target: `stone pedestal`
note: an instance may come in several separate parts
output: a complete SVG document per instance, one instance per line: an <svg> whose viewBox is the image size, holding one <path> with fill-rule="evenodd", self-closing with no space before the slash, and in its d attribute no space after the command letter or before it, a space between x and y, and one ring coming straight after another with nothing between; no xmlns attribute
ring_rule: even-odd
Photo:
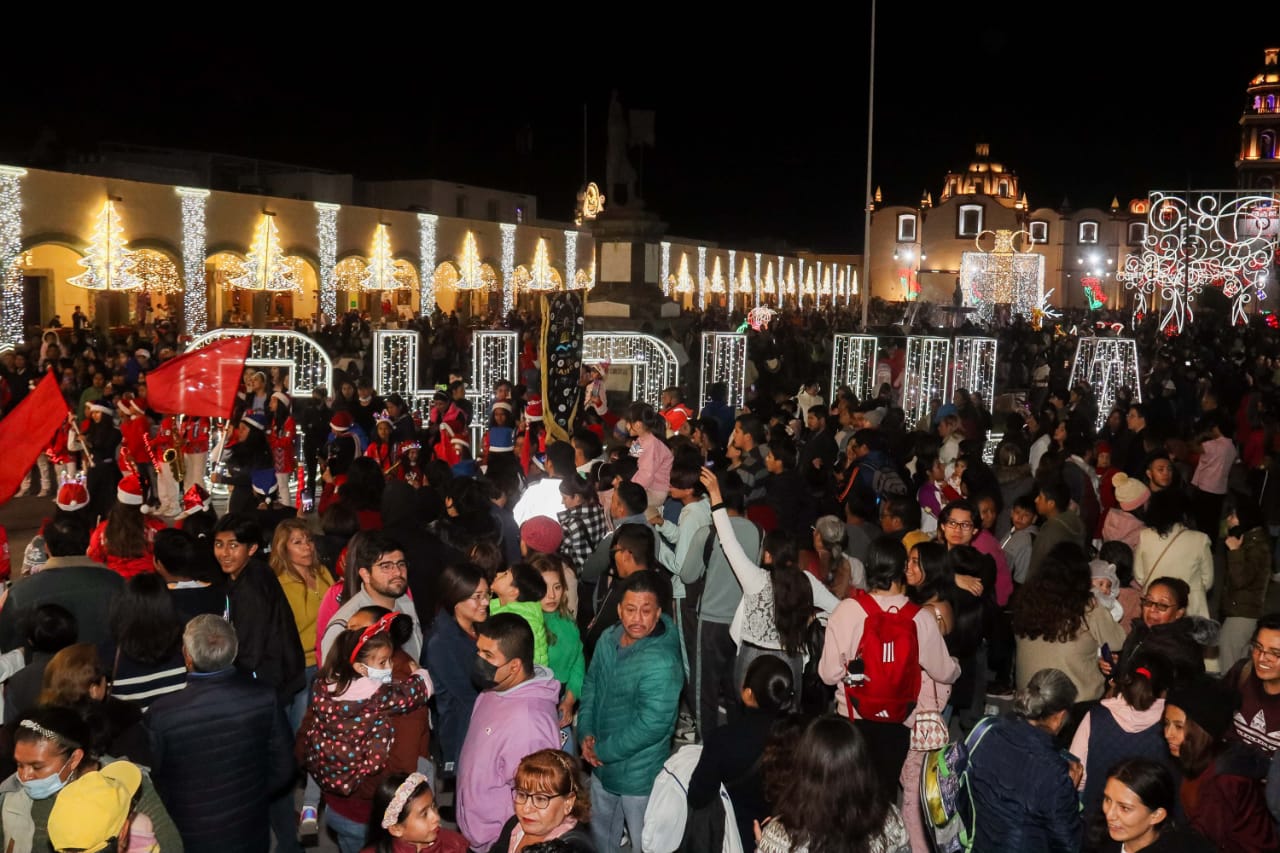
<svg viewBox="0 0 1280 853"><path fill-rule="evenodd" d="M588 300L589 327L639 330L644 323L655 324L660 318L663 303L668 301L662 294L660 276L660 241L668 226L655 214L641 209L608 208L589 225L597 249L597 283ZM607 310L597 313L592 312L592 303L608 303Z"/></svg>

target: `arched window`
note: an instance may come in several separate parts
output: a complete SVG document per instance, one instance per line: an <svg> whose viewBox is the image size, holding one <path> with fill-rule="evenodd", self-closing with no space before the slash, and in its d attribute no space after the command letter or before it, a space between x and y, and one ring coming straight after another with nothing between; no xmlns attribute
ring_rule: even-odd
<svg viewBox="0 0 1280 853"><path fill-rule="evenodd" d="M1276 140L1274 131L1267 130L1261 133L1259 137L1259 154L1262 159L1276 159Z"/></svg>

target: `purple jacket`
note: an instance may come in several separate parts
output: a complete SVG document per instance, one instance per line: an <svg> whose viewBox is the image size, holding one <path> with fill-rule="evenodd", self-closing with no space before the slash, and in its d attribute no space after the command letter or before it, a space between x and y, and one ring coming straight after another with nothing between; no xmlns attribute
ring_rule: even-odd
<svg viewBox="0 0 1280 853"><path fill-rule="evenodd" d="M488 690L480 693L472 710L471 719L458 761L457 778L457 811L459 828L477 853L486 853L502 832L504 824L514 813L512 790L515 771L522 757L543 749L557 749L561 747L558 709L560 685L549 669L535 665L535 677L507 691Z"/></svg>

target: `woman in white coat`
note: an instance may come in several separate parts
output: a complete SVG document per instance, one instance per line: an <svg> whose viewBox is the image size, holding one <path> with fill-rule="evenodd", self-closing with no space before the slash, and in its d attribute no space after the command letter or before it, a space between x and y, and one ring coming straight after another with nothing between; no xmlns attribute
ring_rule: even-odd
<svg viewBox="0 0 1280 853"><path fill-rule="evenodd" d="M1167 489L1153 493L1146 511L1146 527L1140 533L1138 546L1134 551L1134 577L1144 591L1152 580L1163 575L1184 580L1190 588L1187 615L1210 618L1207 594L1213 583L1214 571L1210 540L1206 534L1189 527L1189 502L1179 490Z"/></svg>

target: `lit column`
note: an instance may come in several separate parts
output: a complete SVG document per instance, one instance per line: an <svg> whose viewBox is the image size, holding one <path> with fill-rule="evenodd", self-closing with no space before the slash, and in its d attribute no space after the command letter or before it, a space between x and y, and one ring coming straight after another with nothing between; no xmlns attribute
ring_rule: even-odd
<svg viewBox="0 0 1280 853"><path fill-rule="evenodd" d="M857 291L857 282L856 273L854 272L851 264L845 266L847 270L846 283L846 307L851 306L852 297Z"/></svg>
<svg viewBox="0 0 1280 853"><path fill-rule="evenodd" d="M762 253L755 253L755 260L754 295L754 302L756 308L760 305L761 297L762 263Z"/></svg>
<svg viewBox="0 0 1280 853"><path fill-rule="evenodd" d="M176 192L180 198L183 235L184 335L193 338L207 331L208 322L207 293L205 276L206 234L205 206L210 193L205 189L177 187Z"/></svg>
<svg viewBox="0 0 1280 853"><path fill-rule="evenodd" d="M780 255L776 257L778 265L777 270L776 293L778 299L777 306L783 308L785 297L785 270L783 265L784 261L784 257Z"/></svg>
<svg viewBox="0 0 1280 853"><path fill-rule="evenodd" d="M727 297L727 307L730 314L734 309L734 305L735 293L737 285L736 277L737 276L735 263L736 255L736 250L728 250L728 281L726 293Z"/></svg>
<svg viewBox="0 0 1280 853"><path fill-rule="evenodd" d="M422 317L430 319L435 314L436 300L434 277L436 262L436 233L438 216L434 214L418 213L420 240L420 262L421 266L420 289L420 313Z"/></svg>
<svg viewBox="0 0 1280 853"><path fill-rule="evenodd" d="M798 258L798 272L796 288L797 307L802 310L804 306L805 276L805 262L803 258Z"/></svg>
<svg viewBox="0 0 1280 853"><path fill-rule="evenodd" d="M317 234L319 250L318 258L320 270L319 304L320 324L337 321L337 293L335 272L337 245L337 216L340 206L336 204L317 202L315 206L317 213Z"/></svg>
<svg viewBox="0 0 1280 853"><path fill-rule="evenodd" d="M514 280L515 258L515 240L516 224L500 224L502 244L503 306L503 315L504 319L514 308L515 300L515 284Z"/></svg>
<svg viewBox="0 0 1280 853"><path fill-rule="evenodd" d="M670 268L670 257L671 243L663 240L660 244L660 265L661 287L664 297L670 296L669 284Z"/></svg>
<svg viewBox="0 0 1280 853"><path fill-rule="evenodd" d="M0 349L14 348L23 344L23 277L20 262L22 251L22 202L20 181L27 173L25 169L0 165L0 288Z"/></svg>
<svg viewBox="0 0 1280 853"><path fill-rule="evenodd" d="M707 248L699 245L698 250L698 282L697 280L699 310L706 310L706 258Z"/></svg>
<svg viewBox="0 0 1280 853"><path fill-rule="evenodd" d="M575 282L577 255L577 242L578 232L574 230L565 230L565 260L566 274L564 280L564 289L573 289Z"/></svg>

